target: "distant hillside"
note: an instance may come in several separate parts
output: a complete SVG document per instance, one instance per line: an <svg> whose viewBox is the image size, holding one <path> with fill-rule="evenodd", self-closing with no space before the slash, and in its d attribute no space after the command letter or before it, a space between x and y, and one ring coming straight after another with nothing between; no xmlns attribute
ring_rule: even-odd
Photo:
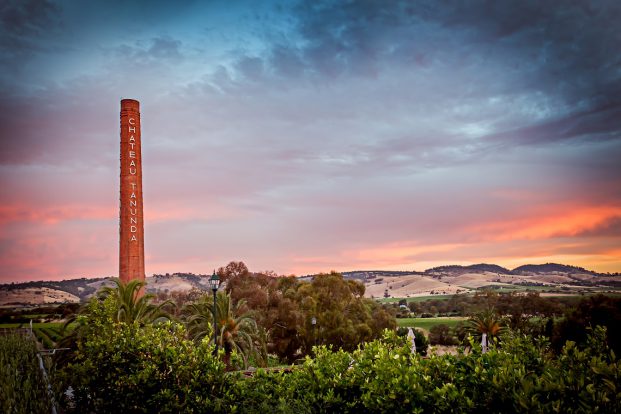
<svg viewBox="0 0 621 414"><path fill-rule="evenodd" d="M367 270L363 271L355 271L341 272L342 276L346 279L354 279L363 281L365 280L374 279L378 277L389 276L399 276L412 274L416 274L418 272L402 271L393 271L371 270ZM312 279L312 276L305 276L305 278L309 278Z"/></svg>
<svg viewBox="0 0 621 414"><path fill-rule="evenodd" d="M37 288L38 289L47 288L66 292L81 298L87 297L95 293L98 289L99 285L110 278L80 278L78 279L71 279L60 281L33 281L27 282L6 284L0 285L0 289L8 291Z"/></svg>
<svg viewBox="0 0 621 414"><path fill-rule="evenodd" d="M60 281L36 281L6 284L0 285L0 293L6 303L21 302L28 302L28 300L18 299L12 300L11 297L20 298L24 296L22 293L26 291L41 295L45 292L51 297L66 297L61 294L64 293L69 294L77 300L84 301L94 294L103 286L113 286L112 277L105 278L87 278L71 279ZM173 273L175 274L155 275L147 278L147 291L151 293L179 291L187 291L193 288L204 289L208 289L208 275L198 275L191 273Z"/></svg>
<svg viewBox="0 0 621 414"><path fill-rule="evenodd" d="M587 270L581 267L553 263L539 264L531 264L520 266L512 270L493 264L487 264L483 263L466 266L456 265L448 265L431 268L425 271L426 274L443 273L456 273L460 274L472 272L488 272L500 274L511 275L539 274L548 273L584 274L595 275L603 275L593 271Z"/></svg>
<svg viewBox="0 0 621 414"><path fill-rule="evenodd" d="M462 273L469 272L487 272L503 274L511 274L510 270L500 266L493 264L489 264L481 263L467 266L455 265L451 265L441 266L425 270L425 273L443 272L450 273L458 272Z"/></svg>
<svg viewBox="0 0 621 414"><path fill-rule="evenodd" d="M600 274L580 267L551 263L535 265L524 265L512 270L493 264L482 263L467 266L455 265L439 266L422 272L406 271L365 270L342 272L343 277L365 283L367 297L409 297L413 295L456 294L492 287L512 288L526 286L534 286L560 289L579 288L600 289L621 288L621 279L619 274ZM112 277L107 278L85 278L57 281L35 281L0 285L0 306L23 306L42 303L57 303L85 301L103 286L112 286ZM208 282L209 275L186 273L174 273L170 274L156 274L147 278L147 291L151 293L167 293L188 291L192 289L209 290ZM314 274L298 278L302 281L312 281Z"/></svg>
<svg viewBox="0 0 621 414"><path fill-rule="evenodd" d="M552 263L545 263L547 264L533 265L524 265L513 269L512 274L539 273L550 273L554 272L567 273L581 273L595 275L599 273L588 270L581 267Z"/></svg>

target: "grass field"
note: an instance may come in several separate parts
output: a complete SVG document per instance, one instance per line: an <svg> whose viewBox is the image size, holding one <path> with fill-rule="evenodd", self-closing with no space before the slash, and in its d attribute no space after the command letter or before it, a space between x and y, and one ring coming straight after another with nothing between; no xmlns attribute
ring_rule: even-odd
<svg viewBox="0 0 621 414"><path fill-rule="evenodd" d="M403 327L411 327L420 328L428 331L432 327L436 325L444 324L452 327L456 325L460 322L467 320L469 318L463 317L439 317L437 318L398 318L397 321L398 326Z"/></svg>
<svg viewBox="0 0 621 414"><path fill-rule="evenodd" d="M414 302L423 302L429 300L447 300L454 296L453 294L448 294L446 295L432 295L403 298L394 297L388 298L380 298L375 300L381 303L395 303L405 299L407 303ZM491 291L500 293L537 291L540 292L553 289L548 286L519 286L505 286L495 289L490 289L489 287L477 289L480 292L487 289ZM461 296L465 295L469 296L473 296L474 292L458 294ZM567 291L566 293L571 293L578 294L576 291Z"/></svg>
<svg viewBox="0 0 621 414"><path fill-rule="evenodd" d="M558 287L544 286L530 286L515 285L511 286L503 286L494 290L487 287L476 289L480 292L484 290L488 290L499 293L520 292L530 292L547 293L547 296L552 297L556 295L561 296L573 295L578 296L583 296L599 294L604 294L608 296L617 296L621 295L621 290L613 288L605 288L607 289L578 286L572 286L568 289L563 289ZM381 298L375 299L381 303L396 303L404 299L408 302L421 302L429 300L447 300L455 295L428 295L426 296L421 296L405 298L394 297L388 298ZM459 295L465 295L472 296L475 292L462 293ZM613 291L612 293L608 291Z"/></svg>
<svg viewBox="0 0 621 414"><path fill-rule="evenodd" d="M406 299L407 302L422 302L428 300L447 300L455 295L430 295L428 296L423 296L404 298L383 298L377 299L378 302L383 303L395 303L401 300Z"/></svg>

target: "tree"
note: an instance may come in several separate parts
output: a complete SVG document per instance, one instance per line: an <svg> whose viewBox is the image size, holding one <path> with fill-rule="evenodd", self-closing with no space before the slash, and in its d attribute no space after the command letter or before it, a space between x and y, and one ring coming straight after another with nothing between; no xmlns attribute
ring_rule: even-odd
<svg viewBox="0 0 621 414"><path fill-rule="evenodd" d="M149 324L159 323L170 319L170 314L166 308L175 306L170 300L157 304L152 303L153 294L145 294L138 298L138 293L145 285L143 281L133 280L126 284L122 283L119 279L114 279L115 287L104 287L86 304L81 307L79 311L66 320L62 328L63 338L56 344L60 348L68 348L75 349L77 344L93 331L98 329L97 325L104 321L113 322L136 323L142 326ZM72 353L60 353L56 360L62 365L70 359Z"/></svg>
<svg viewBox="0 0 621 414"><path fill-rule="evenodd" d="M434 325L434 326L430 328L430 332L429 339L430 343L434 345L456 345L457 343L456 339L451 333L449 326L445 324Z"/></svg>
<svg viewBox="0 0 621 414"><path fill-rule="evenodd" d="M229 294L219 291L216 302L217 336L218 343L224 350L224 361L229 369L231 366L231 355L235 351L243 358L244 366L248 366L248 357L256 351L254 340L257 334L257 325L255 321L249 313L243 311L245 304L243 300L233 304ZM194 324L205 327L205 323L209 318L210 315L213 321L213 307L209 305L207 295L194 307L188 307L188 313L195 309L197 313L188 315L188 319L190 326ZM203 337L207 332L207 328L202 331L195 330L193 335Z"/></svg>
<svg viewBox="0 0 621 414"><path fill-rule="evenodd" d="M230 279L235 278L239 276L245 276L249 274L249 271L246 265L241 261L238 262L232 261L224 267L220 267L217 272L222 282L226 282ZM229 292L228 286L226 291Z"/></svg>
<svg viewBox="0 0 621 414"><path fill-rule="evenodd" d="M575 342L580 346L585 346L590 329L598 325L607 327L607 340L610 347L617 354L621 353L621 333L618 328L621 323L621 298L605 296L601 294L582 299L574 309L566 311L565 318L554 326L554 332L552 338L553 347L559 351L568 339Z"/></svg>
<svg viewBox="0 0 621 414"><path fill-rule="evenodd" d="M138 295L147 283L137 280L131 280L126 284L122 282L118 279L114 279L115 287L103 287L98 294L99 299L103 300L110 296L114 297L118 307L115 317L115 322L122 322L131 323L135 321L141 324L151 323L164 321L170 319L170 315L165 309L165 307L174 305L171 301L166 301L156 305L152 302L154 295L150 294Z"/></svg>
<svg viewBox="0 0 621 414"><path fill-rule="evenodd" d="M199 343L204 337L211 337L213 334L213 314L212 310L213 306L213 300L210 295L206 294L191 303L187 303L181 310L182 318L185 323L189 338Z"/></svg>
<svg viewBox="0 0 621 414"><path fill-rule="evenodd" d="M365 286L354 280L344 280L341 274L332 271L332 273L316 275L311 283L302 283L297 291L297 300L306 316L305 320L310 321L312 316L316 317L317 323L316 327L317 333L316 343L328 345L347 350L353 350L361 343L380 337L385 327L393 330L397 327L394 318L374 301L363 298ZM308 338L309 331L305 331L304 336Z"/></svg>
<svg viewBox="0 0 621 414"><path fill-rule="evenodd" d="M468 320L468 324L470 332L479 335L486 334L488 341L491 341L501 333L502 329L501 321L497 314L491 309L485 311L474 315Z"/></svg>
<svg viewBox="0 0 621 414"><path fill-rule="evenodd" d="M374 301L364 297L365 285L353 280L346 280L338 273L316 275L311 283L301 282L294 277L278 277L273 274L256 273L248 272L243 263L233 263L219 271L229 275L226 290L234 304L240 307L241 311L249 313L254 319L257 325L265 330L267 341L266 347L268 351L291 362L303 355L310 353L313 346L324 344L346 349L355 349L360 343L380 337L384 329L396 329L395 317ZM311 324L314 317L317 324Z"/></svg>

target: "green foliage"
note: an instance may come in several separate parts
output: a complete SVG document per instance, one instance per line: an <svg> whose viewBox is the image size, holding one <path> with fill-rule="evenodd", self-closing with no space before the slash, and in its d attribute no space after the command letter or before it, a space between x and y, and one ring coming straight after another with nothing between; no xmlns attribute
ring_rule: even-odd
<svg viewBox="0 0 621 414"><path fill-rule="evenodd" d="M355 349L358 344L372 339L382 332L374 332L370 306L362 297L364 293L364 286L357 282L344 280L340 274L333 273L316 275L310 285L304 290L300 289L298 293L303 293L304 299L312 299L305 308L306 311L316 315L318 334L317 343L334 346L342 349L351 350Z"/></svg>
<svg viewBox="0 0 621 414"><path fill-rule="evenodd" d="M189 337L196 341L200 341L204 338L213 338L213 300L210 294L205 294L194 301L185 305L181 310L182 319L186 325Z"/></svg>
<svg viewBox="0 0 621 414"><path fill-rule="evenodd" d="M144 287L144 282L133 280L126 284L122 283L119 279L114 279L116 287L103 287L87 304L83 306L65 322L60 332L61 339L57 340L56 347L74 349L90 335L99 333L103 326L108 326L113 323L123 323L144 325L164 322L170 319L170 314L166 311L166 307L175 305L168 301L157 304L152 303L153 295L148 294L140 295L141 291ZM72 358L72 352L66 352L61 354L55 359L62 365Z"/></svg>
<svg viewBox="0 0 621 414"><path fill-rule="evenodd" d="M216 314L218 322L218 344L225 350L225 361L230 367L230 358L234 351L241 357L241 364L243 368L248 367L250 358L255 362L259 362L261 366L266 366L267 360L267 352L265 348L265 332L258 329L256 322L252 316L246 311L245 301L241 300L234 304L229 295L221 291L217 296L216 305ZM194 302L186 305L182 312L190 337L196 341L206 338L211 339L213 335L213 298L208 295L204 295Z"/></svg>
<svg viewBox="0 0 621 414"><path fill-rule="evenodd" d="M457 340L452 333L450 327L444 324L440 324L432 327L430 330L429 340L431 344L436 345L445 345L449 346L453 345L457 345Z"/></svg>
<svg viewBox="0 0 621 414"><path fill-rule="evenodd" d="M601 295L596 295L580 301L576 308L566 312L564 319L554 327L551 339L555 348L560 349L567 339L576 342L578 346L582 347L586 345L588 334L588 329L597 325L604 326L608 328L607 340L610 347L617 353L621 353L621 332L618 328L621 323L621 298Z"/></svg>
<svg viewBox="0 0 621 414"><path fill-rule="evenodd" d="M489 290L481 290L472 295L461 294L451 295L438 295L422 297L407 298L408 305L415 303L411 310L418 314L426 313L443 316L466 316L481 312L490 308L497 309L501 315L519 315L526 314L542 317L552 317L562 315L564 310L575 307L580 298L576 296L542 297L537 291L521 292L511 292L507 293ZM379 300L383 302L399 302L399 298L392 298L388 300Z"/></svg>
<svg viewBox="0 0 621 414"><path fill-rule="evenodd" d="M482 355L479 346L473 342L471 354L433 356L425 360L412 354L406 344L391 333L382 339L371 342L351 353L318 348L314 359L307 358L303 366L286 375L261 373L237 387L235 397L243 412L358 413L390 413L443 412L472 413L487 411L509 413L534 412L558 412L579 413L620 411L618 386L621 369L613 354L606 347L602 329L593 332L590 349L581 352L571 342L565 347L561 356L556 358L545 341L509 332L501 345Z"/></svg>
<svg viewBox="0 0 621 414"><path fill-rule="evenodd" d="M187 339L184 326L172 323L143 326L105 320L94 321L99 334L94 329L80 345L76 357L63 372L66 383L73 386L75 410L79 412L161 412L324 413L391 413L442 412L473 413L486 411L507 413L536 412L619 412L621 366L606 345L604 329L595 328L584 351L569 342L556 357L547 341L512 332L506 332L500 344L483 355L476 341L471 342L471 351L467 354L434 356L425 359L411 352L406 338L400 337L393 331L385 331L382 338L364 344L352 352L320 346L313 349L314 358L307 357L301 367L292 367L289 373L258 370L251 379L227 374L223 363L212 355L213 347L205 340L198 343Z"/></svg>
<svg viewBox="0 0 621 414"><path fill-rule="evenodd" d="M501 319L493 309L488 309L470 317L468 321L467 326L472 334L479 337L483 334L487 335L489 341L492 341L500 335L503 330L502 322Z"/></svg>
<svg viewBox="0 0 621 414"><path fill-rule="evenodd" d="M46 384L39 366L36 344L32 338L19 335L2 335L0 339L0 412L20 414L41 413L49 413L51 408L51 402L47 393Z"/></svg>
<svg viewBox="0 0 621 414"><path fill-rule="evenodd" d="M249 273L246 267L241 262L232 262L227 267L220 270L221 277L227 280L227 291L234 303L242 303L252 315L258 326L265 330L267 351L291 362L302 356L310 353L314 345L325 345L347 350L354 350L359 344L379 337L385 328L396 329L395 318L375 301L364 298L364 285L356 281L346 280L338 273L316 275L310 283L299 281L292 277L273 277L273 275ZM317 324L311 324L314 317Z"/></svg>
<svg viewBox="0 0 621 414"><path fill-rule="evenodd" d="M344 280L338 274L322 275L309 284L288 278L254 277L238 266L228 279L231 294L218 296L218 336L224 348L218 356L213 356L207 315L202 319L205 335L189 335L184 325L172 322L150 323L154 318L128 318L118 316L122 297L113 293L93 300L83 309L74 322L75 351L60 372L61 388L73 387L73 398L64 405L66 410L78 412L155 412L328 413L507 412L619 412L621 366L608 346L605 328L594 328L581 348L569 341L556 355L547 340L500 328L501 319L491 312L475 316L468 324L473 331L503 337L484 355L477 340L471 337L469 353L426 357L411 352L409 343L393 329L377 333L381 326L390 322L380 305L363 299L361 285ZM221 357L229 354L233 360L257 363L264 356L245 352L254 347L266 351L270 346L277 350L280 345L287 355L301 347L314 357L307 356L301 366L291 368L289 373L258 370L251 379L227 371ZM245 336L244 320L251 310L264 312L251 314L262 322L254 334ZM317 331L312 330L311 315L317 318ZM211 313L206 299L202 302L204 312ZM462 326L458 335L463 338L467 332ZM425 336L417 332L417 344Z"/></svg>
<svg viewBox="0 0 621 414"><path fill-rule="evenodd" d="M169 319L169 313L165 311L165 307L172 306L172 302L166 301L156 305L151 302L155 295L149 294L140 294L144 290L145 282L137 280L130 280L127 284L123 283L118 279L114 279L115 287L104 287L98 293L99 298L104 300L110 296L114 297L117 305L116 313L114 316L115 321L131 323L136 321L142 324L149 323L158 322Z"/></svg>
<svg viewBox="0 0 621 414"><path fill-rule="evenodd" d="M219 357L212 356L213 348L206 340L197 343L187 339L183 325L170 322L142 327L137 323L112 322L98 324L99 333L92 332L78 344L78 349L73 359L64 369L61 374L65 384L71 385L74 391L72 401L68 401L67 407L73 406L76 412L210 412L223 410L223 401L231 384L230 377L225 375L225 367Z"/></svg>

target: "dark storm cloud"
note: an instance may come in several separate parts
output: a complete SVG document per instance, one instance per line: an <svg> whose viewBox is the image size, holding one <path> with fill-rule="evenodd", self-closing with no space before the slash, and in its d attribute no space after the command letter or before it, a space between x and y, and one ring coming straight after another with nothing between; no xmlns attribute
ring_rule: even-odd
<svg viewBox="0 0 621 414"><path fill-rule="evenodd" d="M527 126L505 131L485 137L487 142L509 141L524 144L538 144L566 140L578 139L604 141L609 140L617 140L621 138L621 100L618 102L597 106L581 111L580 110L560 118L547 120Z"/></svg>
<svg viewBox="0 0 621 414"><path fill-rule="evenodd" d="M4 1L0 6L0 52L0 62L4 65L16 66L25 57L36 51L42 51L44 47L41 42L49 32L56 30L60 23L59 19L60 7L46 0L29 0L25 1L15 0Z"/></svg>
<svg viewBox="0 0 621 414"><path fill-rule="evenodd" d="M304 2L293 11L298 23L298 30L306 42L305 57L319 69L329 66L334 70L355 70L356 63L374 61L388 57L401 62L409 62L438 54L443 48L468 48L474 45L480 47L475 53L504 58L526 69L530 66L539 67L543 79L562 74L555 82L567 87L579 87L583 85L571 85L570 79L587 77L590 85L605 86L610 78L619 78L618 67L621 57L617 52L621 34L618 22L621 18L621 3L613 0L594 2L549 2L529 1L497 2L482 1L428 2L377 1L357 2ZM603 75L607 78L599 81L589 77L596 74ZM437 41L440 48L433 49Z"/></svg>
<svg viewBox="0 0 621 414"><path fill-rule="evenodd" d="M60 10L58 6L46 0L9 0L4 2L0 7L0 20L2 24L3 39L7 40L9 39L18 43L20 38L27 38L38 37L43 35L57 24L57 16Z"/></svg>
<svg viewBox="0 0 621 414"><path fill-rule="evenodd" d="M327 81L350 75L374 78L389 66L399 66L414 72L423 68L433 71L448 66L454 67L456 76L465 67L491 71L492 77L487 80L500 93L542 94L554 97L555 103L536 119L495 134L493 138L532 144L578 138L618 139L621 126L619 111L621 104L621 57L618 47L621 42L621 1L542 2L536 1L490 2L431 2L369 1L365 2L303 2L292 10L296 29L302 40L274 44L267 62L276 74L294 77L304 74ZM241 59L240 72L247 73L247 62Z"/></svg>

